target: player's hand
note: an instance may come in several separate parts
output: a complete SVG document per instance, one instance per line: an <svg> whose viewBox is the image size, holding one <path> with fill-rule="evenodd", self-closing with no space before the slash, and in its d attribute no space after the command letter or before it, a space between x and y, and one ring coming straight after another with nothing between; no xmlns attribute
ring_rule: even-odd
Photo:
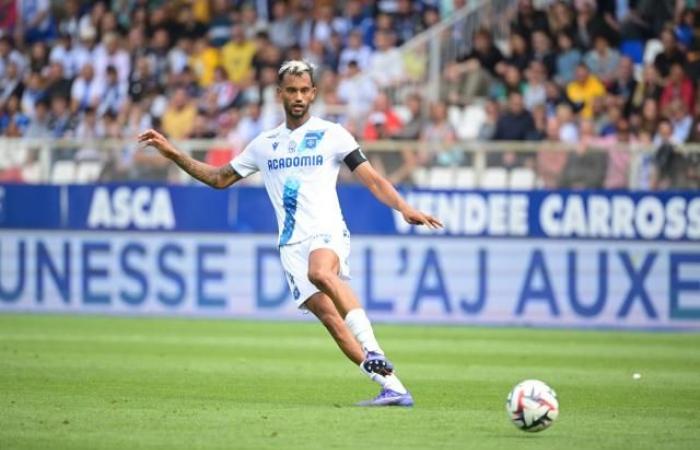
<svg viewBox="0 0 700 450"><path fill-rule="evenodd" d="M443 224L436 218L432 216L409 207L402 211L401 212L405 221L410 224L415 225L424 225L432 229L438 229L443 227Z"/></svg>
<svg viewBox="0 0 700 450"><path fill-rule="evenodd" d="M152 146L158 150L162 155L169 159L172 159L179 155L180 153L163 135L152 129L150 129L140 134L137 138L139 143Z"/></svg>

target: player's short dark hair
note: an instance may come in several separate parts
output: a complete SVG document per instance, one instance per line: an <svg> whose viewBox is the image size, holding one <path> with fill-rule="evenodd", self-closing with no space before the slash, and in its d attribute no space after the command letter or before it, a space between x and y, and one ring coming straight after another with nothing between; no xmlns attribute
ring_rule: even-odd
<svg viewBox="0 0 700 450"><path fill-rule="evenodd" d="M288 74L296 76L300 76L304 73L308 73L311 80L312 86L315 86L314 67L309 63L305 61L301 60L286 60L281 66L278 72L278 85L282 84L284 76Z"/></svg>

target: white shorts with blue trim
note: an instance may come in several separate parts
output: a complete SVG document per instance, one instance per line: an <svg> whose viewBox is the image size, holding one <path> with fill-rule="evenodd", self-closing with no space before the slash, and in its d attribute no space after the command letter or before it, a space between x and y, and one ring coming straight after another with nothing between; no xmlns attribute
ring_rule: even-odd
<svg viewBox="0 0 700 450"><path fill-rule="evenodd" d="M293 299L298 308L305 309L304 303L319 290L308 278L309 264L309 254L316 249L325 248L334 251L339 259L339 275L342 279L350 280L350 273L348 260L350 253L350 233L344 229L336 233L318 234L299 242L280 246L280 253L281 261Z"/></svg>

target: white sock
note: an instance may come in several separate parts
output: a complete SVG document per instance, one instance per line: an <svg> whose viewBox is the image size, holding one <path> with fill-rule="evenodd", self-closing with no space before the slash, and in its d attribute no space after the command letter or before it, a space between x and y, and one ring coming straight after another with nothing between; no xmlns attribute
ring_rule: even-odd
<svg viewBox="0 0 700 450"><path fill-rule="evenodd" d="M361 369L362 372L369 376L371 380L381 385L383 389L388 389L392 390L401 394L405 394L407 390L395 374L385 376L375 373L368 373Z"/></svg>
<svg viewBox="0 0 700 450"><path fill-rule="evenodd" d="M348 327L365 352L378 352L376 353L384 354L375 338L371 324L364 310L359 308L347 312L345 319L345 322Z"/></svg>

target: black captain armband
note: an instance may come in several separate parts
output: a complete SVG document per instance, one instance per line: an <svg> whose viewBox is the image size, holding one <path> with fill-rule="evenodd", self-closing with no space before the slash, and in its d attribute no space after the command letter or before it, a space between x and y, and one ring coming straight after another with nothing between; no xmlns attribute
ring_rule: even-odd
<svg viewBox="0 0 700 450"><path fill-rule="evenodd" d="M359 147L351 152L344 158L344 162L350 171L354 171L359 165L367 161L366 157Z"/></svg>

